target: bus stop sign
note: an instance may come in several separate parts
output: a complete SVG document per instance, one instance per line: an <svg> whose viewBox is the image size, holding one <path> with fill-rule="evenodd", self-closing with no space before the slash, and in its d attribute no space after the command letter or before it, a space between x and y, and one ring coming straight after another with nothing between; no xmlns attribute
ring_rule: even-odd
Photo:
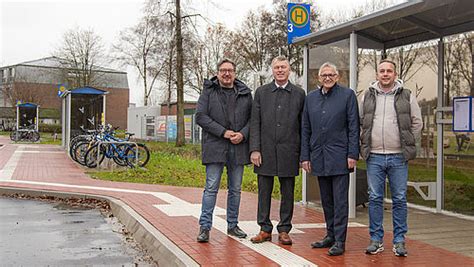
<svg viewBox="0 0 474 267"><path fill-rule="evenodd" d="M292 44L295 37L299 37L310 33L310 4L306 4L288 3L287 25L288 35L288 44Z"/></svg>

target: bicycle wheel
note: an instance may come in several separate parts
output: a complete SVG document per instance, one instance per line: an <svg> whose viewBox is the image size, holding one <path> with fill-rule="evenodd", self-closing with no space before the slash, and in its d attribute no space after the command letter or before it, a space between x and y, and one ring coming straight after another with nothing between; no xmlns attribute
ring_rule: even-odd
<svg viewBox="0 0 474 267"><path fill-rule="evenodd" d="M70 141L69 146L69 153L70 157L74 159L75 161L74 156L75 146L79 143L86 140L86 138L82 136L76 136Z"/></svg>
<svg viewBox="0 0 474 267"><path fill-rule="evenodd" d="M115 146L113 155L113 159L116 164L120 166L128 166L128 164L126 158L126 150L128 147L127 145L123 144L119 144Z"/></svg>
<svg viewBox="0 0 474 267"><path fill-rule="evenodd" d="M30 139L32 142L36 142L39 141L40 137L40 134L38 132L34 131L30 133Z"/></svg>
<svg viewBox="0 0 474 267"><path fill-rule="evenodd" d="M132 167L133 168L134 167L138 164L139 167L144 167L147 163L148 162L150 157L150 153L147 147L143 144L137 144L138 146L138 153L136 147L133 145L129 145L125 153L128 166Z"/></svg>
<svg viewBox="0 0 474 267"><path fill-rule="evenodd" d="M13 141L18 141L19 137L18 132L16 131L12 131L10 134L10 139Z"/></svg>
<svg viewBox="0 0 474 267"><path fill-rule="evenodd" d="M101 153L99 154L99 158L97 158L98 146L99 145L95 144L87 150L87 151L84 158L84 162L85 166L90 167L88 168L93 168L97 167L97 163L100 165L102 162L105 156L105 147L104 149L102 145L101 148Z"/></svg>
<svg viewBox="0 0 474 267"><path fill-rule="evenodd" d="M92 147L93 143L91 143L93 142L84 141L77 143L74 147L74 151L71 158L77 162L82 165L85 165L85 155L88 150Z"/></svg>

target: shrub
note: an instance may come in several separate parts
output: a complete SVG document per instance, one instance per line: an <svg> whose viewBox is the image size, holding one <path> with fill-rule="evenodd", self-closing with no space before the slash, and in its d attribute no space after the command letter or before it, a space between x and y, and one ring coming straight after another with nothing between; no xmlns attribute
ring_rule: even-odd
<svg viewBox="0 0 474 267"><path fill-rule="evenodd" d="M53 133L55 132L59 134L62 130L62 128L61 124L48 124L40 123L39 126L39 131L42 132L46 132Z"/></svg>

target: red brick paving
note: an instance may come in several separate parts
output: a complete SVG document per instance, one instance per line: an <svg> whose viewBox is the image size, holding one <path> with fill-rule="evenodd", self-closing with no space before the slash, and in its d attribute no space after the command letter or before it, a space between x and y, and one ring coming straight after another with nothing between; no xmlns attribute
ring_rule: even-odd
<svg viewBox="0 0 474 267"><path fill-rule="evenodd" d="M279 266L273 261L263 256L221 232L215 230L211 232L211 241L206 244L198 244L195 240L198 230L198 220L192 216L170 217L152 205L167 203L149 194L141 193L117 192L93 189L73 188L45 185L20 184L6 181L0 181L0 186L80 193L110 196L121 200L132 208L202 266ZM305 234L291 234L294 242L293 246L280 246L291 252L320 266L474 266L474 259L439 248L414 240L407 240L407 247L409 251L409 256L405 258L395 257L391 251L390 241L392 237L390 233L386 233L386 251L378 255L366 255L364 251L368 241L368 231L366 227L349 228L345 255L338 257L328 257L326 249L311 249L309 244L325 235L325 229L302 229ZM22 153L20 160L13 175L12 180L32 181L63 184L160 192L168 193L188 202L193 203L200 203L203 189L197 188L189 188L104 181L91 179L85 174L84 170L70 160L65 153ZM298 204L295 207L293 223L297 224L306 223L323 223L324 219L322 213ZM256 221L257 196L251 193L243 192L239 220L244 221ZM12 155L16 145L10 145L5 137L0 136L0 144L6 144L0 151L0 170ZM57 152L62 150L56 146L46 145L42 146L34 145L25 145L24 150L33 151ZM219 192L217 205L225 209L226 197L225 190ZM272 206L272 220L278 220L278 204L275 200ZM277 244L277 236L273 235L272 243Z"/></svg>

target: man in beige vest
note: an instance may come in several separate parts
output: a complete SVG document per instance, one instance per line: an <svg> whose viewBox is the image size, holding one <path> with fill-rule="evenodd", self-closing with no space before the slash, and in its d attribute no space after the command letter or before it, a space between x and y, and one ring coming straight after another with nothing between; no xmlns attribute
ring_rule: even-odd
<svg viewBox="0 0 474 267"><path fill-rule="evenodd" d="M421 112L416 99L409 90L404 88L401 80L397 80L396 66L394 62L389 60L382 60L377 69L377 81L371 84L359 103L359 108L361 128L361 155L366 160L369 191L369 221L370 243L366 250L366 254L376 254L384 250L383 243L384 232L383 225L383 205L385 186L385 179L388 178L392 200L393 232L393 251L396 256L408 256L405 244L405 235L407 231L407 202L406 198L408 174L408 161L416 157L416 140L420 133L422 128Z"/></svg>

